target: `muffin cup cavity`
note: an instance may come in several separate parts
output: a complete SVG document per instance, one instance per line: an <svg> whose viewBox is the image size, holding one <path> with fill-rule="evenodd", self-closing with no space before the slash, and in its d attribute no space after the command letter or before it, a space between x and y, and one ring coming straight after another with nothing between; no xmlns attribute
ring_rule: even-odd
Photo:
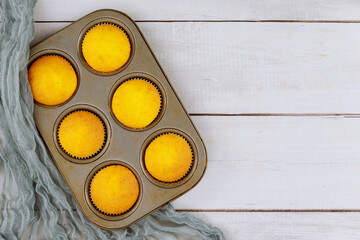
<svg viewBox="0 0 360 240"><path fill-rule="evenodd" d="M150 80L146 78L142 77L131 77L122 81L118 84L116 84L112 91L110 95L109 108L111 110L111 114L116 122L121 126L126 129L132 131L142 131L146 130L150 128L156 124L160 118L163 112L164 108L164 102L163 91L161 91L161 89L157 84ZM139 80L144 81L151 84L156 90L159 95L160 101L160 106L156 116L155 117L149 124L143 127L137 128L135 128L128 126L124 123L119 120L115 114L112 106L113 102L114 95L118 88L122 85L133 80Z"/></svg>
<svg viewBox="0 0 360 240"><path fill-rule="evenodd" d="M192 156L192 160L190 166L188 170L180 179L173 181L163 181L158 179L151 175L151 173L146 170L151 177L152 177L157 181L163 183L170 184L179 182L185 178L189 173L192 168L194 160L194 155L193 150L191 145L186 138L181 135L177 133L169 132L165 132L160 134L151 140L147 147L153 142L153 141L162 136L164 136L169 134L173 134L180 137L184 140L185 140L188 145L189 145L191 152ZM147 148L144 150L146 151ZM145 168L146 169L146 165ZM144 160L145 162L145 159Z"/></svg>
<svg viewBox="0 0 360 240"><path fill-rule="evenodd" d="M107 140L107 130L104 121L95 113L88 110L80 109L78 110L76 110L69 113L63 117L58 126L57 133L57 139L61 149L68 155L73 158L82 160L84 159L88 159L92 158L101 152L101 151L104 147ZM102 124L103 125L104 133L104 140L100 148L94 153L86 157L81 157L75 156L70 153L64 149L61 143L59 136L59 130L62 123L66 118L72 114L76 113L77 112L88 112L92 114L98 118Z"/></svg>
<svg viewBox="0 0 360 240"><path fill-rule="evenodd" d="M98 19L90 23L85 27L80 35L79 42L79 55L85 67L90 71L96 74L101 75L114 75L120 72L127 67L130 63L133 57L134 53L134 45L135 45L133 36L132 35L130 30L122 23L114 19ZM130 46L130 54L125 64L124 64L117 69L107 72L99 71L90 66L90 65L86 60L83 53L83 43L85 38L88 33L96 27L102 25L110 25L119 28L126 36L129 42Z"/></svg>
<svg viewBox="0 0 360 240"><path fill-rule="evenodd" d="M176 129L164 129L150 135L144 143L142 149L140 158L140 162L143 170L148 179L154 184L161 187L170 188L178 187L180 186L190 179L195 170L196 170L198 158L197 155L197 150L192 139L188 135L181 131ZM168 134L173 134L182 138L189 145L191 152L192 156L192 160L190 166L188 170L182 177L177 180L173 181L164 181L160 180L155 177L147 170L145 162L145 154L148 147L154 140L158 138Z"/></svg>
<svg viewBox="0 0 360 240"><path fill-rule="evenodd" d="M75 105L64 111L59 117L55 125L54 129L54 133L56 144L58 150L66 159L75 163L88 163L93 161L99 158L106 151L110 141L111 135L111 131L109 123L105 116L102 112L95 108L91 106L85 105ZM88 156L84 157L75 156L68 152L62 145L59 136L59 130L61 125L65 118L76 112L88 112L92 114L99 119L104 129L104 140L100 148L94 153Z"/></svg>
<svg viewBox="0 0 360 240"><path fill-rule="evenodd" d="M143 191L142 186L141 179L138 174L133 167L121 161L115 160L111 160L102 163L97 166L89 173L85 186L85 197L87 200L88 204L91 208L95 214L102 218L109 220L118 220L123 219L127 217L133 213L137 208L142 198ZM95 176L102 170L111 166L121 166L126 168L132 172L137 180L139 188L139 194L134 204L127 210L123 212L117 214L113 214L105 212L96 206L92 198L91 193L91 187Z"/></svg>
<svg viewBox="0 0 360 240"><path fill-rule="evenodd" d="M71 96L63 102L58 104L53 105L49 105L45 104L39 102L34 99L35 104L36 104L42 107L49 108L56 108L64 105L71 101L76 94L78 90L80 82L80 78L79 69L75 61L66 53L62 51L55 49L47 49L36 53L31 56L28 62L27 70L29 71L30 67L38 60L44 57L50 56L54 56L59 57L63 59L70 64L76 75L76 87Z"/></svg>

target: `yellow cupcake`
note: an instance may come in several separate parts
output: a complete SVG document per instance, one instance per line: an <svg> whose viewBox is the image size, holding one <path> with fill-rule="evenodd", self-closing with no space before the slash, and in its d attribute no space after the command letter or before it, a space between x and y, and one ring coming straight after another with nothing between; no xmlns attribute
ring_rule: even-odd
<svg viewBox="0 0 360 240"><path fill-rule="evenodd" d="M103 212L109 214L120 214L125 212L129 210L136 202L138 198L139 194L139 184L134 174L127 168L123 166L117 165L111 165L103 169L96 173L92 181L90 189L90 196L92 201L97 208Z"/></svg>
<svg viewBox="0 0 360 240"><path fill-rule="evenodd" d="M156 118L159 113L161 106L161 98L160 94L155 86L147 81L143 79L132 79L121 84L116 90L113 96L112 103L112 110L116 118L123 124L128 127L136 129L140 129L145 127L152 123Z"/></svg>
<svg viewBox="0 0 360 240"><path fill-rule="evenodd" d="M82 45L82 52L85 60L91 68L97 71L106 73L115 71L122 67L130 59L131 45L129 39L125 32L120 28L116 26L109 24L102 24L94 27L88 32L86 34L83 40Z"/></svg>
<svg viewBox="0 0 360 240"><path fill-rule="evenodd" d="M77 76L72 66L68 61L61 57L56 55L52 55L48 56L44 56L38 59L32 63L28 71L28 77L34 99L39 103L46 105L57 105L66 102L74 93L77 87Z"/></svg>
<svg viewBox="0 0 360 240"><path fill-rule="evenodd" d="M192 150L190 146L187 141L178 135L171 133L161 135L153 140L148 146L145 151L145 166L150 175L156 179L163 182L173 182L177 181L186 176L192 165L193 157Z"/></svg>
<svg viewBox="0 0 360 240"><path fill-rule="evenodd" d="M102 122L97 115L88 111L82 110L73 112L68 115L62 120L58 129L58 139L61 146L68 154L76 158L87 158L99 152L103 146L106 136L105 128Z"/></svg>

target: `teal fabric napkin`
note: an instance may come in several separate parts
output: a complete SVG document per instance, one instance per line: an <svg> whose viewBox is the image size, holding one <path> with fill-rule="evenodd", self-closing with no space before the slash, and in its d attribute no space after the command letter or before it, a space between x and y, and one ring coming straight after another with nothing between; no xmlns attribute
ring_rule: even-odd
<svg viewBox="0 0 360 240"><path fill-rule="evenodd" d="M103 230L90 223L83 215L74 200L69 190L54 164L36 128L33 118L33 100L27 77L27 63L29 55L29 45L34 36L33 11L36 0L0 0L0 159L0 205L1 209L0 218L0 239L163 239L224 239L223 235L219 229L212 227L189 214L176 212L171 205L166 206L139 222L125 229L116 231Z"/></svg>

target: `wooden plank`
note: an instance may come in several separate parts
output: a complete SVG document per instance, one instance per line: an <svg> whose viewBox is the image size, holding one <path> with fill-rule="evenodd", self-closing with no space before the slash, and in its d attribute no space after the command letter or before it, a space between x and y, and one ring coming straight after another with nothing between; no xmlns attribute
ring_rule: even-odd
<svg viewBox="0 0 360 240"><path fill-rule="evenodd" d="M352 240L358 240L360 237L359 222L360 224L360 213L333 213L329 212L303 213L282 213L270 212L266 213L228 212L206 212L202 213L190 213L206 222L221 229L227 239L266 240L277 240L281 239L292 240L311 240L318 239L337 240L341 239Z"/></svg>
<svg viewBox="0 0 360 240"><path fill-rule="evenodd" d="M223 113L230 114L253 113L359 113L360 80L360 50L359 46L360 38L360 24L290 23L240 23L236 22L226 23L164 23L142 22L138 24L187 109L191 113ZM37 23L35 43L63 27L67 23Z"/></svg>
<svg viewBox="0 0 360 240"><path fill-rule="evenodd" d="M285 213L273 212L191 212L189 213L195 216L207 223L222 230L226 238L235 240L239 239L254 240L277 240L281 239L292 240L311 240L318 239L337 240L341 239L352 240L358 240L360 236L359 224L360 222L360 213L351 213L313 212L309 213L299 212L287 212ZM68 220L60 210L60 222L63 223L65 230L71 232L67 224ZM30 224L21 239L25 240L30 239L32 229ZM42 230L42 224L40 224L40 231L35 234L37 240L45 240L44 234ZM74 235L75 239L83 239L87 236ZM81 231L76 234L83 234Z"/></svg>
<svg viewBox="0 0 360 240"><path fill-rule="evenodd" d="M91 12L99 9L108 8L116 9L126 13L136 20L326 20L359 20L360 12L360 1L352 0L325 1L319 0L304 0L300 1L292 0L259 0L255 1L249 0L229 0L225 1L207 0L194 1L188 0L177 0L169 2L163 0L143 1L139 0L127 1L99 0L77 1L65 0L61 1L51 0L39 0L34 11L36 20L46 21L75 20Z"/></svg>
<svg viewBox="0 0 360 240"><path fill-rule="evenodd" d="M196 187L174 202L174 206L178 209L251 209L360 209L360 189L358 184L360 180L360 118L331 117L192 117L206 145L209 159L207 172L202 180ZM2 188L0 183L0 192L5 192Z"/></svg>
<svg viewBox="0 0 360 240"><path fill-rule="evenodd" d="M360 189L358 185L360 181L360 146L360 118L296 117L192 117L207 146L209 162L207 171L202 181L191 191L174 202L174 206L179 209L359 209L360 197Z"/></svg>

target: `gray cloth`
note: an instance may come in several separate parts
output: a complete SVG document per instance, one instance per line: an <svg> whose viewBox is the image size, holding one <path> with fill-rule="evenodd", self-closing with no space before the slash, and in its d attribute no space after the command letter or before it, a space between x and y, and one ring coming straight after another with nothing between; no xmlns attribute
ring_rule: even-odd
<svg viewBox="0 0 360 240"><path fill-rule="evenodd" d="M171 205L165 207L132 226L122 230L114 231L103 230L95 226L86 219L79 209L66 185L54 164L36 128L33 118L33 100L27 77L27 63L29 55L29 45L34 35L33 14L34 0L0 0L0 141L0 187L1 191L0 200L0 239L7 239L147 239L224 239L221 231L208 225L189 214L176 212Z"/></svg>

